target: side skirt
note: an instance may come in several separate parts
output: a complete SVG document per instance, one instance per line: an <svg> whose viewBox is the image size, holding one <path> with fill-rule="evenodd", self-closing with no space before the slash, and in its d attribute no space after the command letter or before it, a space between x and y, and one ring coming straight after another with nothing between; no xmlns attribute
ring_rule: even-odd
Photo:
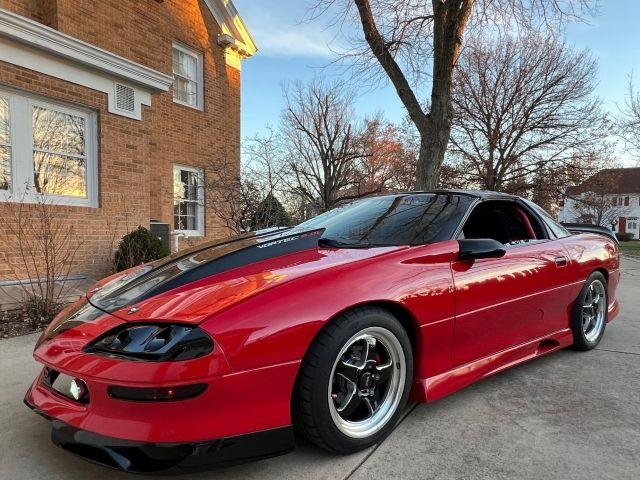
<svg viewBox="0 0 640 480"><path fill-rule="evenodd" d="M459 390L468 385L526 361L536 358L566 347L573 343L573 337L570 329L564 329L551 335L541 337L529 342L515 346L497 353L466 364L432 377L417 380L412 394L414 400L420 402L433 402Z"/></svg>

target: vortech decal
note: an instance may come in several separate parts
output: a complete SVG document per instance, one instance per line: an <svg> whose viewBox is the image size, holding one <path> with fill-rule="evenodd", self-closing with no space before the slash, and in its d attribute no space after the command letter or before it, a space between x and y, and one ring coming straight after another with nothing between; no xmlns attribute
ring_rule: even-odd
<svg viewBox="0 0 640 480"><path fill-rule="evenodd" d="M280 244L292 241L301 238L300 236L296 236L294 237L284 238L262 244L257 245L258 248L264 248L279 244Z"/></svg>

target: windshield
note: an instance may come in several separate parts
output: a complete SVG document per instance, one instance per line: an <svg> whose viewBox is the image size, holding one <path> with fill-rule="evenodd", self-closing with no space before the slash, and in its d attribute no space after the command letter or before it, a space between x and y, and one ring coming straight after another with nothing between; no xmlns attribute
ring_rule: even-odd
<svg viewBox="0 0 640 480"><path fill-rule="evenodd" d="M325 228L322 238L338 246L353 247L415 245L431 243L451 239L466 212L473 201L473 197L464 195L444 194L408 194L404 195L373 197L359 200L349 203L313 218L299 225L300 228L310 229Z"/></svg>

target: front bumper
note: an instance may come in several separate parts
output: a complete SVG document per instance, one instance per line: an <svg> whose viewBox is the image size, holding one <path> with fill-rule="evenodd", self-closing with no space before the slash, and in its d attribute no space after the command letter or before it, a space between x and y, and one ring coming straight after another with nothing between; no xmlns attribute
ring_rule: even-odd
<svg viewBox="0 0 640 480"><path fill-rule="evenodd" d="M293 430L291 426L276 428L238 436L186 443L160 443L126 440L101 435L74 427L61 421L52 418L35 407L26 396L25 405L52 421L52 440L54 444L74 454L98 464L134 473L185 473L204 470L216 467L222 467L284 454L292 450L294 446Z"/></svg>
<svg viewBox="0 0 640 480"><path fill-rule="evenodd" d="M74 312L89 308L85 299L79 302L48 329L36 346L33 357L45 367L26 394L25 403L37 412L53 421L53 441L67 450L104 465L136 472L196 470L284 453L294 447L291 431L290 398L299 365L299 360L237 371L231 369L222 348L215 348L210 354L190 360L171 362L132 361L83 352L87 343L124 322L112 315L86 310L97 315L86 317L74 317ZM173 389L196 384L206 384L206 388L194 397L143 401L111 395L113 387L136 389ZM82 401L75 401L70 391L56 389L45 377L48 369L81 381L88 393Z"/></svg>

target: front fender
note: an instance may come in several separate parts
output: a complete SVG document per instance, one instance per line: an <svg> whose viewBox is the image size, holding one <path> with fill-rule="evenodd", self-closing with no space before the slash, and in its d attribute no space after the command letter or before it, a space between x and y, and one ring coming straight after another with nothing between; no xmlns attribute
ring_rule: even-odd
<svg viewBox="0 0 640 480"><path fill-rule="evenodd" d="M223 351L232 371L243 371L291 362L300 362L315 337L323 326L341 312L358 305L385 302L399 305L409 313L415 323L417 352L429 352L429 363L424 355L417 357L416 373L421 376L426 374L423 364L435 372L450 366L450 337L453 331L454 301L450 262L443 259L430 263L411 262L420 254L420 249L406 249L376 259L316 273L282 284L215 315L201 324L201 328L209 332Z"/></svg>

